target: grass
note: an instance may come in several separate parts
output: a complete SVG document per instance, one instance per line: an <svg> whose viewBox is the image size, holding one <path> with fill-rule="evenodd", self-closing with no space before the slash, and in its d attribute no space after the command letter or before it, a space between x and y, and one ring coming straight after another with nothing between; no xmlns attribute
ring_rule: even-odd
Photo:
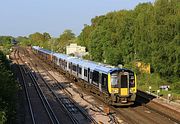
<svg viewBox="0 0 180 124"><path fill-rule="evenodd" d="M172 100L180 100L180 93L175 92L173 89L173 87L174 89L173 84L169 83L166 81L160 78L161 77L157 74L141 74L137 76L137 80L138 88L139 89L143 91L149 91L149 86L151 86L151 92L154 92L152 93L157 94L157 90L159 90L159 87L162 85L169 85L171 89L168 91L164 90L160 90L160 93L159 94L163 96L161 97L168 98L168 94L171 94L172 96ZM174 83L176 83L175 81Z"/></svg>

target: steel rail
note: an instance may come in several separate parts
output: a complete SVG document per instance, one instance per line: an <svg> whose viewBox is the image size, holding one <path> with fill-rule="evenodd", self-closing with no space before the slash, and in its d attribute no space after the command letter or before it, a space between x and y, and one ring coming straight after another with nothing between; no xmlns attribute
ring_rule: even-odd
<svg viewBox="0 0 180 124"><path fill-rule="evenodd" d="M25 72L29 72L27 74L29 75L33 82L37 92L43 104L43 106L44 106L49 118L53 124L60 124L60 123L57 118L52 109L52 108L49 103L42 91L42 90L38 84L38 82L35 77L32 73L30 68L27 66L26 66L27 68L27 71L26 70L25 68L23 68L24 72ZM23 58L20 58L22 62L25 62L21 59ZM24 64L26 65L26 63ZM54 121L53 119L54 117Z"/></svg>
<svg viewBox="0 0 180 124"><path fill-rule="evenodd" d="M73 104L75 108L79 110L79 111L85 118L90 120L92 123L97 124L97 123L93 118L89 117L85 111L82 111L84 110L80 108L75 101L71 98L72 94L59 83L58 82L54 76L53 77L51 73L50 75L50 73L45 67L44 63L40 63L38 60L39 66L40 64L42 69L46 71L48 76L56 83L59 89L63 90L66 95L68 95L68 97L67 97L71 103L69 104ZM47 83L46 82L42 76L40 74L41 78L47 86L49 89L53 94L61 105L63 105L63 108L67 111L68 111L68 114L75 124L78 124L78 120L73 116L73 113L70 113L72 112L68 110L70 109L67 109L66 105L64 105L64 104L61 99L61 98L58 97L51 88L51 86ZM38 72L39 72L36 66L35 67ZM30 60L31 62L32 65L32 60ZM38 59L36 58L35 58L36 60Z"/></svg>
<svg viewBox="0 0 180 124"><path fill-rule="evenodd" d="M59 103L60 103L67 112L67 113L71 119L74 124L78 124L78 120L73 117L75 116L72 116L72 114L70 112L62 102L56 94L51 88L49 85L48 83L47 85L47 83L41 75L40 76L41 78L47 87L51 92L58 102ZM36 66L35 69L38 70L36 71L40 73L38 69L37 68ZM32 65L32 61L30 59L30 61Z"/></svg>
<svg viewBox="0 0 180 124"><path fill-rule="evenodd" d="M35 87L36 87L39 93L39 94L43 100L44 102L45 100L44 104L47 104L45 106L49 107L47 109L51 119L53 123L54 124L60 124L60 123L55 114L53 110L52 109L52 108L44 94L42 90L38 84L38 83L34 75L30 72L31 73L29 73L32 80L34 80ZM53 117L54 119L55 120L52 119Z"/></svg>
<svg viewBox="0 0 180 124"><path fill-rule="evenodd" d="M34 114L32 109L32 105L30 100L29 93L27 89L27 87L25 83L25 78L23 74L22 68L20 67L20 63L18 61L16 56L16 52L20 52L16 50L15 49L14 56L16 61L18 65L18 67L20 71L21 76L23 81L23 86L25 90L26 98L28 102L28 106L30 113L32 121L33 124L36 124Z"/></svg>
<svg viewBox="0 0 180 124"><path fill-rule="evenodd" d="M153 101L150 99L156 98L154 96L145 92L138 90L139 91L138 95L140 98L145 100L148 101L152 102L154 104L163 108L165 108L165 109L177 114L178 116L179 113L178 112L163 105L159 103ZM137 101L137 102L146 108L147 108L159 114L164 116L164 117L168 118L173 121L177 123L180 123L179 119L174 118L176 117L171 116L168 114L156 109L151 106L146 104L142 104L141 101Z"/></svg>

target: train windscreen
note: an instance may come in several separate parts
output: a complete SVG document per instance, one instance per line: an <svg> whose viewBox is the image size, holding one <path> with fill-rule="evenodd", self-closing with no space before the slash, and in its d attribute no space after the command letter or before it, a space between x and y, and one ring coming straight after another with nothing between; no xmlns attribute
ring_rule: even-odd
<svg viewBox="0 0 180 124"><path fill-rule="evenodd" d="M121 88L127 88L128 86L128 82L127 75L121 75Z"/></svg>
<svg viewBox="0 0 180 124"><path fill-rule="evenodd" d="M124 73L120 72L119 73L115 73L111 74L111 87L114 88L128 88L129 84L127 83L129 83L128 78L129 80L128 76L129 76L127 72Z"/></svg>
<svg viewBox="0 0 180 124"><path fill-rule="evenodd" d="M111 76L111 87L114 88L118 88L118 73L113 73Z"/></svg>

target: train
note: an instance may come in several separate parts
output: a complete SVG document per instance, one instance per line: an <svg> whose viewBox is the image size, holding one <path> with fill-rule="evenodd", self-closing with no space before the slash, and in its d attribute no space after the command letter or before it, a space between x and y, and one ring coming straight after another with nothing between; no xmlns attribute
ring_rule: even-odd
<svg viewBox="0 0 180 124"><path fill-rule="evenodd" d="M95 62L88 60L84 60L84 59L71 56L64 54L59 53L44 49L38 46L32 46L32 51L41 59L48 63L53 65L53 67L59 70L65 74L67 76L83 86L83 88L87 88L85 90L89 91L94 94L95 94L105 101L107 103L111 105L118 106L125 106L134 104L136 98L137 88L136 74L131 70L124 68L116 67L100 63Z"/></svg>

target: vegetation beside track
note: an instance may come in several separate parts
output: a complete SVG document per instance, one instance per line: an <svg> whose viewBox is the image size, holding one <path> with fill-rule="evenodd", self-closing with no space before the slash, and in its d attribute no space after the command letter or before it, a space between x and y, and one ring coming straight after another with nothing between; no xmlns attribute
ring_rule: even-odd
<svg viewBox="0 0 180 124"><path fill-rule="evenodd" d="M138 78L137 76L138 84L138 89L144 91L149 91L149 86L151 86L151 93L152 91L155 95L156 93L157 95L157 90L160 90L160 93L159 91L158 95L160 95L167 99L168 98L168 94L171 94L172 95L171 100L179 100L180 98L180 82L170 83L167 82L167 80L165 80L159 76L161 75L157 74L159 73L147 74L141 73L143 74L139 74ZM169 85L170 87L170 89L168 90L161 90L158 88L163 85Z"/></svg>
<svg viewBox="0 0 180 124"><path fill-rule="evenodd" d="M0 123L15 123L16 105L16 95L18 88L17 83L14 78L13 74L10 69L10 63L7 59L3 52L1 50L0 52Z"/></svg>
<svg viewBox="0 0 180 124"><path fill-rule="evenodd" d="M151 86L153 90L157 90L162 85L170 85L172 91L162 91L161 93L166 94L172 92L175 94L180 94L180 56L180 32L179 28L180 16L179 10L180 10L180 0L156 0L155 3L142 3L136 6L134 10L123 10L109 13L101 16L97 16L93 18L90 25L86 25L79 36L79 44L86 46L90 53L90 57L93 61L104 62L116 66L120 63L125 65L126 67L131 68L137 73L138 81L138 85L140 89L144 90L148 90L149 86ZM151 66L151 74L145 74L138 71L136 67L132 64L138 61L145 63L149 63Z"/></svg>
<svg viewBox="0 0 180 124"><path fill-rule="evenodd" d="M11 51L10 50L12 46L12 40L15 39L11 36L0 36L0 123L8 123L6 124L12 123L10 124L17 122L15 121L16 117L16 101L17 99L16 94L18 90L18 86L14 76L11 69L11 62L6 57L6 55L10 54Z"/></svg>
<svg viewBox="0 0 180 124"><path fill-rule="evenodd" d="M12 41L15 39L11 36L0 36L0 50L6 55L10 53L10 49L12 46Z"/></svg>

